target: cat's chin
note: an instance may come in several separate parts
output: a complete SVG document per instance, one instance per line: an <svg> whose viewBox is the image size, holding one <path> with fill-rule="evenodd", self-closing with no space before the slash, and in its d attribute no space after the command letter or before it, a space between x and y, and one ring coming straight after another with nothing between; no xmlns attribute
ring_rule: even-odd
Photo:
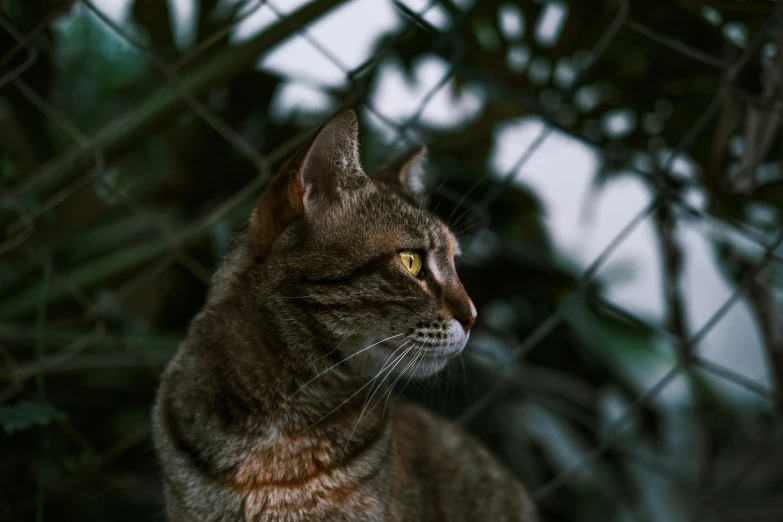
<svg viewBox="0 0 783 522"><path fill-rule="evenodd" d="M416 350L408 354L407 358L410 362L399 367L396 373L413 378L424 378L435 374L442 370L450 361L459 356L462 352L468 338L465 338L465 342L457 342L452 345L448 345L435 348L423 349Z"/></svg>
<svg viewBox="0 0 783 522"><path fill-rule="evenodd" d="M415 364L403 372L404 375L413 378L424 378L436 374L444 368L452 358L457 357L462 350L459 350L454 353L440 354L436 353L420 355Z"/></svg>
<svg viewBox="0 0 783 522"><path fill-rule="evenodd" d="M435 374L442 370L451 360L459 356L462 352L467 343L468 335L459 335L457 339L453 338L442 345L437 346L417 349L412 356L415 360L414 364L408 365L399 373L414 378L424 378Z"/></svg>
<svg viewBox="0 0 783 522"><path fill-rule="evenodd" d="M409 351L401 352L399 347L393 348L388 348L380 346L374 350L354 359L354 369L361 375L367 378L371 378L381 375L389 375L388 380L393 380L391 376L401 376L411 378L424 378L435 374L444 368L451 360L460 355L467 341L467 335L464 339L444 346L430 347L412 347Z"/></svg>

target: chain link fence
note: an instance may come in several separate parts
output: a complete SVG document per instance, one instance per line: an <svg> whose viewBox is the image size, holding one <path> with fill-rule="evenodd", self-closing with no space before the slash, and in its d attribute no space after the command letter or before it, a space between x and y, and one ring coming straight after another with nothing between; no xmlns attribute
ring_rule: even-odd
<svg viewBox="0 0 783 522"><path fill-rule="evenodd" d="M344 60L317 36L321 19L338 16L351 1L317 0L292 9L281 1L199 2L198 36L185 47L159 31L155 16L167 19L167 3L141 0L127 4L132 23L107 14L105 2L39 0L28 4L7 2L1 15L0 92L2 99L2 299L0 303L0 353L4 386L0 394L5 439L1 465L0 520L137 518L160 516L160 496L143 405L151 402L157 378L202 299L227 229L243 221L273 171L334 109L357 108L366 133L384 134L381 147L369 136L364 144L376 161L425 140L433 151L432 203L466 241L467 291L482 294L483 277L507 277L498 289L519 279L536 295L528 324L504 327L479 305L497 306L495 295L479 296L477 338L467 350L467 383L429 383L440 390L458 387L462 400L427 399L427 384L413 394L476 432L524 478L548 520L672 520L779 520L783 513L783 479L779 444L783 364L783 309L780 298L783 261L778 131L783 83L775 2L664 2L659 7L633 5L631 1L483 3L432 1L422 6L400 1L387 6L399 19L358 65ZM562 252L536 247L528 222L534 203L516 180L555 138L588 147L600 158L601 186L618 171L643 183L652 195L586 265L565 270ZM88 38L64 22L78 16L92 19L155 80L112 88L125 101L91 120L71 106L103 103L88 84L109 79L83 76L70 102L51 86L73 61L58 63L71 39ZM333 105L314 116L268 124L273 94L267 77L232 90L269 53L298 38L344 79L327 90ZM655 229L665 308L658 322L607 297L600 287L607 265L622 245L645 224ZM721 232L714 248L734 275L730 293L702 321L689 320L682 288L686 247L676 236L684 221ZM678 125L655 132L656 118L644 117L647 135L595 130L602 109L576 111L602 81L612 83L623 103L637 91L698 92L669 106ZM698 347L740 302L753 312L744 326L758 330L769 380L762 382L704 355ZM654 441L665 429L661 395L689 381L688 415L696 419L698 470L656 457L656 444L633 446L634 438ZM397 118L372 94L382 87L384 63L420 55L439 57L442 71ZM669 362L649 370L641 387L592 362L573 362L587 344L614 354L639 333L671 348ZM448 163L473 142L488 143L496 126L522 116L538 123L533 134L511 143L516 159L503 171ZM188 151L188 143L219 143L220 159L206 182L180 165L165 165L152 191L145 163L158 146ZM483 105L468 122L435 128L426 117L437 97L467 84L480 92ZM639 74L617 72L616 65L646 62L624 49L642 48L679 71L701 70L697 87L658 77L653 66ZM746 18L744 39L718 38L709 50L689 26L708 27L734 8ZM573 429L550 429L525 386L533 381L541 389L575 390L573 404L540 401L540 407L560 412ZM489 16L508 9L524 13L527 47L507 44L510 18ZM253 88L265 105L253 124L231 107L236 98ZM554 9L569 14L557 40L543 44L544 20ZM615 335L585 341L597 327L585 307L611 318ZM240 41L232 37L243 23L263 13L270 20L262 30ZM754 398L741 405L715 400L714 390L739 388ZM530 67L529 77L498 73L493 54L503 55L508 69ZM535 67L566 79L533 87ZM618 388L625 400L602 402L601 392ZM559 439L541 442L553 434L578 436L587 446ZM519 428L501 419L524 409ZM185 126L184 136L159 137L169 128ZM107 494L112 506L96 508L94 496ZM28 142L40 132L54 137L43 145ZM682 176L683 158L688 158L696 174ZM658 478L638 479L628 465ZM730 159L738 134L745 147ZM540 266L541 273L502 272ZM568 173L538 171L536 175L568 177ZM559 70L547 51L569 65ZM345 31L363 21L344 19ZM503 348L487 352L488 338ZM511 322L524 323L514 307Z"/></svg>

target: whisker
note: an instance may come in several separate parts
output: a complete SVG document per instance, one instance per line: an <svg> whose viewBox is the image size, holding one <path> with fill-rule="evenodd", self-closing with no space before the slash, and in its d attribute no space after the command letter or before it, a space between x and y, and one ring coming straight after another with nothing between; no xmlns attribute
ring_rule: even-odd
<svg viewBox="0 0 783 522"><path fill-rule="evenodd" d="M376 387L365 404L355 424L343 449L343 451L337 465L339 467L355 432L364 416L364 414L367 408L372 402L372 400L377 392L382 386L385 381L391 374L393 370L405 356L414 347L410 346L401 354L395 359L394 365L390 367L386 375ZM403 346L410 341L407 341L391 354L393 355ZM385 368L375 376L371 382L378 378Z"/></svg>
<svg viewBox="0 0 783 522"><path fill-rule="evenodd" d="M367 408L371 403L374 396L377 392L382 386L386 378L391 375L391 371L395 368L398 363L404 358L406 354L410 352L411 347L407 349L399 356L393 361L395 364L389 368L389 371L384 378L375 388L372 393L368 397L364 404L358 420L353 430L355 430L363 416ZM373 406L367 414L368 416L374 408ZM381 399L382 401L383 396L382 394ZM350 443L350 436L349 441Z"/></svg>
<svg viewBox="0 0 783 522"><path fill-rule="evenodd" d="M421 357L420 357L416 366L411 376L406 384L400 392L400 395L408 385L414 379L423 360L425 359L424 352L422 352Z"/></svg>
<svg viewBox="0 0 783 522"><path fill-rule="evenodd" d="M294 394L294 396L300 392L306 387L313 382L339 365L371 348L391 339L404 335L404 333L400 333L377 342L371 345L366 347L336 363L318 374L313 378L300 387Z"/></svg>
<svg viewBox="0 0 783 522"><path fill-rule="evenodd" d="M425 212L425 203L429 203L429 194L422 196L419 208L420 214L423 216ZM437 188L433 193L433 194L437 194L444 183L445 183L446 179L445 176Z"/></svg>
<svg viewBox="0 0 783 522"><path fill-rule="evenodd" d="M386 377L388 376L396 365L410 350L410 348L406 349L403 353L396 357L393 356L402 348L411 341L407 341L401 345L389 356L384 364L384 366L376 375L373 380L377 379L386 369L390 369ZM368 397L364 402L362 411L360 415L363 414L374 395L383 383L381 380L378 387L376 387L372 394L368 395Z"/></svg>
<svg viewBox="0 0 783 522"><path fill-rule="evenodd" d="M402 395L404 391L411 382L415 377L417 371L425 357L424 356L424 352L420 352L417 357L418 362L412 373L408 377L408 379L403 387L397 395L392 402L392 407L395 401ZM387 401L388 403L388 398Z"/></svg>
<svg viewBox="0 0 783 522"><path fill-rule="evenodd" d="M433 381L438 384L440 379L440 373L436 371L437 369L437 361L435 357L434 356L431 362L432 369L430 373L432 374Z"/></svg>
<svg viewBox="0 0 783 522"><path fill-rule="evenodd" d="M435 214L440 205L443 201L443 197L441 197L438 201L438 202L434 208L431 212L433 214Z"/></svg>
<svg viewBox="0 0 783 522"><path fill-rule="evenodd" d="M454 386L453 371L452 365L446 363L445 372L444 406L446 405L456 397Z"/></svg>
<svg viewBox="0 0 783 522"><path fill-rule="evenodd" d="M385 418L385 412L387 407L393 391L396 384L405 374L406 370L423 357L423 352L418 352L411 361L400 373L396 379L394 380L389 389L386 393L386 400L381 418ZM404 389L410 381L410 375L408 380L403 388ZM383 396L380 398L383 399Z"/></svg>
<svg viewBox="0 0 783 522"><path fill-rule="evenodd" d="M448 176L445 176L443 180L442 180L440 184L434 192L433 195L435 195L439 194L442 187L444 185L448 178ZM431 212L431 214L436 214L438 208L442 202L444 198L443 199L442 195L438 202L434 208Z"/></svg>
<svg viewBox="0 0 783 522"><path fill-rule="evenodd" d="M465 225L458 228L450 227L452 233L459 238L467 236L467 233L485 226L485 223L479 222L469 223Z"/></svg>
<svg viewBox="0 0 783 522"><path fill-rule="evenodd" d="M466 207L464 211L455 219L450 221L449 228L459 228L460 224L467 218L472 214L476 217L476 210L475 210L477 203L472 203L470 207ZM479 218L478 224L483 224ZM469 221L466 222L469 223Z"/></svg>
<svg viewBox="0 0 783 522"><path fill-rule="evenodd" d="M327 357L336 351L350 336L354 334L356 330L352 329L340 342L336 347L326 354L320 357L316 358L313 362L315 362L319 361L324 358Z"/></svg>
<svg viewBox="0 0 783 522"><path fill-rule="evenodd" d="M388 400L392 393L395 385L404 375L405 371L414 363L419 354L417 353L411 361L403 368L399 374L391 384L388 390L383 393L379 400L370 410L367 414L369 416L378 404L383 401L384 397L386 397L386 404L388 404ZM385 412L386 406L385 404L382 417L385 417Z"/></svg>
<svg viewBox="0 0 783 522"><path fill-rule="evenodd" d="M422 195L421 200L419 206L419 214L423 217L425 213L425 203L427 199L428 199L426 194Z"/></svg>
<svg viewBox="0 0 783 522"><path fill-rule="evenodd" d="M459 358L459 363L460 363L462 379L463 391L463 396L464 404L469 404L469 395L468 386L467 371L466 360L464 354L461 354Z"/></svg>
<svg viewBox="0 0 783 522"><path fill-rule="evenodd" d="M306 428L300 432L300 434L304 433L328 417L335 412L352 399L368 386L373 383L377 378L386 368L385 365L377 374L364 385L355 392L349 397L317 421ZM406 342L395 350L392 355L403 346L408 343Z"/></svg>
<svg viewBox="0 0 783 522"><path fill-rule="evenodd" d="M364 407L354 428L354 432L358 425L364 415L366 409L371 403L374 396L377 392L382 386L386 379L390 376L392 371L402 360L414 347L413 345L405 350L402 354L395 359L395 364L389 370L383 380L378 384L366 403L365 403ZM374 408L374 406L367 414L371 413ZM383 396L382 394L381 399L382 401ZM350 436L348 441L350 443Z"/></svg>
<svg viewBox="0 0 783 522"><path fill-rule="evenodd" d="M490 175L486 174L479 178L469 189L469 190L464 193L462 197L459 201L457 205L449 216L448 220L450 223L454 215L461 206L462 204L474 190L480 186L482 182L484 182Z"/></svg>

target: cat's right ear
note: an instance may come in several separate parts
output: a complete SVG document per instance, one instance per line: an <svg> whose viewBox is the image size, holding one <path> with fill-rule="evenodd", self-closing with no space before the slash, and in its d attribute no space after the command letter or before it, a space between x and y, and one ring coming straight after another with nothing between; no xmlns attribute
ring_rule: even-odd
<svg viewBox="0 0 783 522"><path fill-rule="evenodd" d="M424 179L424 164L426 160L427 150L426 146L421 146L409 150L371 174L371 177L390 185L398 187L408 194L419 200L423 199L426 193Z"/></svg>
<svg viewBox="0 0 783 522"><path fill-rule="evenodd" d="M343 110L328 120L310 140L302 146L297 151L283 166L280 171L270 182L253 211L250 221L250 227L255 243L257 255L261 257L265 256L274 240L292 222L310 212L314 212L318 205L339 197L340 192L350 187L351 181L364 176L359 160L358 135L358 120L353 110Z"/></svg>

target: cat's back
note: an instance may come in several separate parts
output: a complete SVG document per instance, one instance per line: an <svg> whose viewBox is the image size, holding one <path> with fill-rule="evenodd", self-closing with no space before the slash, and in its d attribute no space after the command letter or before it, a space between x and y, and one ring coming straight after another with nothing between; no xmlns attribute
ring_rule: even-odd
<svg viewBox="0 0 783 522"><path fill-rule="evenodd" d="M482 520L532 522L536 520L533 503L517 478L490 453L484 446L457 424L429 412L411 403L402 403L397 408L394 415L396 455L394 481L403 496L411 495L423 498L421 505L422 512L410 513L411 519L440 520L451 522Z"/></svg>
<svg viewBox="0 0 783 522"><path fill-rule="evenodd" d="M204 388L204 383L210 380L202 373L210 369L201 351L187 338L180 346L177 353L164 370L152 412L152 437L163 477L167 520L183 520L187 517L206 520L230 520L228 514L237 513L240 506L211 486L207 478L213 471L213 464L202 457L209 453L207 447L211 441L203 430L209 432L213 421L207 414L209 399L211 395L209 383ZM227 518L213 518L217 511L225 513Z"/></svg>

